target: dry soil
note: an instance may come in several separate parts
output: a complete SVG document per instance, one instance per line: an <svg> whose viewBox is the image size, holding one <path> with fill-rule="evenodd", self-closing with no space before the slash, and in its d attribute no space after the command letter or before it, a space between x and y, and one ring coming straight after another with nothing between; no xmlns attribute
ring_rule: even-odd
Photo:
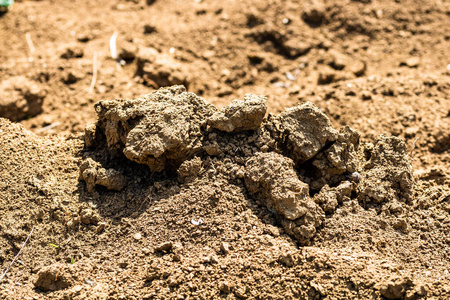
<svg viewBox="0 0 450 300"><path fill-rule="evenodd" d="M449 299L450 295L450 4L449 0L403 1L375 0L240 1L182 0L97 0L55 1L16 0L11 10L0 17L0 118L0 156L0 270L2 275L22 248L20 255L0 282L0 299ZM110 40L116 31L117 59L111 57ZM27 244L22 245L33 229Z"/></svg>

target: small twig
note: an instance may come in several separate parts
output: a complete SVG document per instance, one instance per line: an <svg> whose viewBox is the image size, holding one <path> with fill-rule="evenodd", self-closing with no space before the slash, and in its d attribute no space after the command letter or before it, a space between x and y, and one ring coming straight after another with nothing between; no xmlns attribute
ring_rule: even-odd
<svg viewBox="0 0 450 300"><path fill-rule="evenodd" d="M26 244L31 236L33 232L34 228L34 226L33 226L28 236L22 245L22 247L21 248L8 267L4 272L0 278L0 282L2 281L6 274L17 259L21 253Z"/></svg>
<svg viewBox="0 0 450 300"><path fill-rule="evenodd" d="M29 50L29 60L30 62L33 61L33 55L36 51L32 41L30 33L26 33L25 36Z"/></svg>
<svg viewBox="0 0 450 300"><path fill-rule="evenodd" d="M417 140L418 142L419 137L417 137L414 141L412 147L412 148L409 155L412 159L413 157L412 153L413 155L413 151L415 148Z"/></svg>
<svg viewBox="0 0 450 300"><path fill-rule="evenodd" d="M89 89L89 93L92 93L96 83L97 77L97 53L95 50L94 54L93 63L93 75L91 84Z"/></svg>

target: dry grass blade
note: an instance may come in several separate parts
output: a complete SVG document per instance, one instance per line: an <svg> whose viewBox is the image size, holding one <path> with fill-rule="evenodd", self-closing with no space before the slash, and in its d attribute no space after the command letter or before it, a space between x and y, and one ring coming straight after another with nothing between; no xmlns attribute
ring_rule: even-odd
<svg viewBox="0 0 450 300"><path fill-rule="evenodd" d="M41 133L48 130L52 129L60 125L62 123L60 122L56 122L54 123L53 123L47 126L41 128L37 130L36 131L36 132Z"/></svg>
<svg viewBox="0 0 450 300"><path fill-rule="evenodd" d="M0 283L6 275L6 274L17 259L21 253L23 249L27 243L33 232L34 228L34 226L33 226L28 236L22 245L21 248L8 267L4 272L0 278Z"/></svg>
<svg viewBox="0 0 450 300"><path fill-rule="evenodd" d="M411 151L410 151L409 155L411 158L412 160L413 158L413 152L416 146L416 142L418 141L419 137L417 137L414 141L412 147Z"/></svg>
<svg viewBox="0 0 450 300"><path fill-rule="evenodd" d="M26 33L25 36L29 50L29 58L28 58L31 63L33 60L33 55L36 51L32 40L31 37L30 33Z"/></svg>
<svg viewBox="0 0 450 300"><path fill-rule="evenodd" d="M97 77L97 51L94 52L93 65L93 75L91 83L89 90L89 93L92 93L96 83Z"/></svg>

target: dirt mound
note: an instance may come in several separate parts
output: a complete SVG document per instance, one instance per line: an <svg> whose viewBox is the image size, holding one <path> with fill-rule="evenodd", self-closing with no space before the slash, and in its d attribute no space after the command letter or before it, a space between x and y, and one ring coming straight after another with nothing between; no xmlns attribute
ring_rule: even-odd
<svg viewBox="0 0 450 300"><path fill-rule="evenodd" d="M248 94L243 101L234 101L219 111L200 97L186 91L182 86L168 87L134 100L124 100L102 101L95 105L98 116L97 124L87 126L86 146L97 148L101 153L104 149L111 159L125 157L131 160L148 166L152 172L179 168L178 173L182 180L200 178L214 167L206 166L214 157L214 162L229 165L224 170L216 170L229 180L244 179L247 191L277 215L285 231L296 238L301 245L309 245L325 216L324 210L331 215L335 208L353 193L363 204L400 201L405 202L410 200L413 193L412 171L405 145L399 138L381 136L375 144L359 145L359 134L347 126L339 132L333 128L329 119L311 103L305 103L276 116L265 118L266 98ZM91 192L95 184L102 185L110 189L121 190L125 184L125 177L113 169L106 170L89 158L81 166L81 179L86 181L88 188ZM214 152L210 145L215 145Z"/></svg>
<svg viewBox="0 0 450 300"><path fill-rule="evenodd" d="M449 199L440 197L434 202L424 202L423 183L417 188L410 176L412 171L405 145L399 138L383 136L374 144L359 141L359 134L346 126L337 131L330 126L326 116L310 103L304 103L294 109L296 117L283 125L279 120L282 115L263 117L257 129L229 132L213 128L207 118L176 118L171 125L196 129L199 134L186 137L186 141L199 141L198 150L176 165L170 164L160 173L151 172L148 165L137 165L124 154L126 142L108 145L108 132L102 128L101 117L93 129L95 134L50 142L6 121L2 121L3 142L2 155L8 174L11 169L23 185L19 190L29 196L20 198L32 213L28 222L15 223L11 218L2 218L1 228L9 228L1 238L3 262L14 253L34 222L38 222L38 227L24 257L30 255L44 258L27 267L33 278L32 287L52 291L49 296L79 299L89 297L114 297L122 293L116 286L107 283L112 272L119 282L125 281L145 298L172 297L174 289L184 297L198 295L248 298L273 296L274 290L286 297L331 296L346 297L357 293L366 297L377 295L389 298L407 297L412 299L443 294L448 287L441 279L447 266L445 253L432 245L431 240L437 241L445 248L448 218L441 209ZM143 120L162 120L153 114L174 109L174 98L185 104L189 98L207 107L210 118L216 118L218 110L202 99L177 87L161 90L140 99L164 98L156 102L160 110L145 108L148 102L139 99L105 101L113 111L130 121L121 108L126 107L129 112L146 111L139 116ZM27 165L35 166L35 174L14 169L15 160L8 151L25 151L31 155ZM318 137L331 133L332 137L308 160L295 163L293 159L310 152ZM80 171L90 191L82 184L77 186L78 171L72 156L91 140L91 146L78 154L84 156ZM296 148L285 142L291 131L312 140ZM417 261L404 265L406 251L417 251L422 254ZM259 99L253 114L260 117L266 99L248 95L247 99ZM129 256L111 259L120 253L117 243L128 249ZM308 117L311 113L321 120L319 128L297 120L311 120L311 124L317 124L317 119ZM43 147L47 148L52 158L36 154ZM15 204L2 197L4 208L11 209ZM429 279L414 274L418 270L429 272ZM292 279L298 288L293 290L286 288ZM2 290L2 296L11 298L10 289ZM239 113L245 125L249 113ZM98 116L112 116L104 108ZM245 102L239 106L244 112L249 111ZM238 119L228 118L239 128ZM431 264L437 267L432 272L427 268ZM386 196L381 203L379 193ZM276 128L291 128L281 132ZM109 191L102 186L120 191ZM135 105L121 106L124 102ZM50 233L56 228L59 234Z"/></svg>
<svg viewBox="0 0 450 300"><path fill-rule="evenodd" d="M302 1L183 1L136 0L16 1L11 11L0 15L0 35L7 43L0 44L0 114L21 124L0 119L0 267L3 274L20 250L20 255L0 282L0 299L446 299L450 298L450 151L449 1L365 1L312 0ZM33 233L25 248L21 246L33 228ZM186 86L156 91L173 84Z"/></svg>

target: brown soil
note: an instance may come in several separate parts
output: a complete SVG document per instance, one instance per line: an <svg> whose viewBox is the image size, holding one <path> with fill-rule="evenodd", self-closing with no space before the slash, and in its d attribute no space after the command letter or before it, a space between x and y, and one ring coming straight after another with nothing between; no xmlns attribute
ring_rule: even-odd
<svg viewBox="0 0 450 300"><path fill-rule="evenodd" d="M336 1L207 1L116 0L42 1L21 0L0 20L0 117L0 139L0 269L2 275L22 247L21 254L0 282L0 299L450 299L450 3L446 1ZM110 58L110 38L116 30L118 60ZM98 71L95 86L91 87L95 64ZM33 227L33 234L24 248L23 244Z"/></svg>

